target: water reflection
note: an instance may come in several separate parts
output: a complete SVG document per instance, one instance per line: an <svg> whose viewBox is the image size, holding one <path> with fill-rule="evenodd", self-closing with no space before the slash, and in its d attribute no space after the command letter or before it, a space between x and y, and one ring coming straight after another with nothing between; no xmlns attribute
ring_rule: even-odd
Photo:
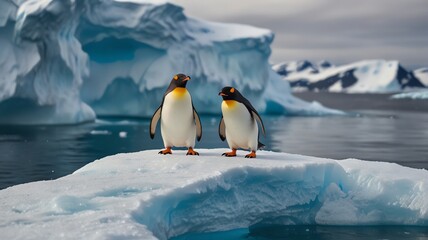
<svg viewBox="0 0 428 240"><path fill-rule="evenodd" d="M303 117L275 119L270 130L274 132L272 135L272 149L276 151L283 151L294 153L339 159L350 158L395 162L407 166L419 168L428 168L428 125L424 123L428 122L428 114L420 113L398 112L381 112L367 111L360 117L335 117L303 118Z"/></svg>

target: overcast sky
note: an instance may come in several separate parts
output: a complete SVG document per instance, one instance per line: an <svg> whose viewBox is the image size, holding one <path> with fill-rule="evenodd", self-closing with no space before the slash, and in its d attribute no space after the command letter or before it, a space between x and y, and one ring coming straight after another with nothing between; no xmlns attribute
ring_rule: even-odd
<svg viewBox="0 0 428 240"><path fill-rule="evenodd" d="M185 8L186 15L214 21L241 23L271 29L276 34L272 49L271 63L284 61L305 59L315 61L326 59L336 64L347 63L364 59L377 59L400 60L404 66L411 68L422 67L428 67L428 0L360 0L356 1L344 0L205 0L171 0Z"/></svg>

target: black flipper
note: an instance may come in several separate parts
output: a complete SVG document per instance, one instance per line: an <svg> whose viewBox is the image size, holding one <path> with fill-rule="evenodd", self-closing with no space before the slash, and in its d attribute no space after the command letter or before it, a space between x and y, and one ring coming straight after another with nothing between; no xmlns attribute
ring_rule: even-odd
<svg viewBox="0 0 428 240"><path fill-rule="evenodd" d="M258 113L254 111L252 111L252 117L256 119L261 127L263 135L266 136L265 128L262 120Z"/></svg>
<svg viewBox="0 0 428 240"><path fill-rule="evenodd" d="M225 131L226 127L224 121L223 116L222 116L220 121L218 130L220 139L223 141L225 141L226 137L226 135Z"/></svg>
<svg viewBox="0 0 428 240"><path fill-rule="evenodd" d="M196 133L197 141L200 141L202 136L202 127L201 123L200 118L196 110L193 105L192 103L193 111L193 116L195 121L196 127Z"/></svg>
<svg viewBox="0 0 428 240"><path fill-rule="evenodd" d="M150 126L150 135L151 139L153 139L155 135L155 132L157 124L161 116L162 104L155 112L152 117L151 119Z"/></svg>
<svg viewBox="0 0 428 240"><path fill-rule="evenodd" d="M240 96L238 101L242 102L245 105L249 112L252 118L254 118L258 123L261 127L263 135L266 136L266 133L264 125L262 120L260 116L257 111L246 98L241 95Z"/></svg>

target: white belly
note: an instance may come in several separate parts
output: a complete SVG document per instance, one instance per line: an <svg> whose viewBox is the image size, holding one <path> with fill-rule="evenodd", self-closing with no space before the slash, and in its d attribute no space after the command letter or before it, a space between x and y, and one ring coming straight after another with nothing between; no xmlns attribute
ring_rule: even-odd
<svg viewBox="0 0 428 240"><path fill-rule="evenodd" d="M230 148L236 148L249 149L255 151L257 150L258 142L258 127L256 121L251 116L247 108L241 103L234 101L228 104L226 101L223 101L222 106L222 110L224 121L226 127L225 131L226 135L226 139Z"/></svg>
<svg viewBox="0 0 428 240"><path fill-rule="evenodd" d="M193 111L191 97L187 90L183 93L178 93L175 91L171 92L165 97L162 109L161 118L161 132L165 147L194 147L195 143L196 131L196 126L194 122Z"/></svg>

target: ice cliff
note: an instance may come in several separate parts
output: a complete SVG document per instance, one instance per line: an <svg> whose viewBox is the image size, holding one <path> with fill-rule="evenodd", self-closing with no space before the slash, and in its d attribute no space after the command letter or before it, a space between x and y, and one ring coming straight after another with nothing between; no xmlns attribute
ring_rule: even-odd
<svg viewBox="0 0 428 240"><path fill-rule="evenodd" d="M280 63L273 66L274 70L290 83L294 91L324 91L335 92L358 93L379 93L398 92L411 89L423 89L427 87L424 83L423 74L423 69L414 72L406 70L398 61L372 60L366 60L339 66L335 66L325 61L315 64L308 61L295 61Z"/></svg>
<svg viewBox="0 0 428 240"><path fill-rule="evenodd" d="M8 0L0 2L0 103L0 123L73 123L93 120L97 115L149 117L160 102L164 91L172 76L181 71L193 77L189 85L197 110L202 113L219 113L219 100L216 94L224 85L232 85L241 89L254 103L261 113L305 114L334 113L315 104L309 104L293 97L290 93L289 86L278 81L277 75L270 69L268 62L273 34L269 30L234 24L220 24L187 17L183 12L183 8L167 2L148 0L96 0Z"/></svg>
<svg viewBox="0 0 428 240"><path fill-rule="evenodd" d="M171 156L161 156L154 150L110 156L88 164L71 175L55 180L30 183L11 187L0 191L0 239L166 239L186 233L224 231L255 226L292 225L407 225L428 226L428 170L403 167L393 163L373 162L351 159L341 161L298 155L260 151L257 159L250 160L243 158L243 152L238 152L238 157L232 159L221 157L221 153L228 149L199 149L200 157L185 156L185 151L175 151Z"/></svg>
<svg viewBox="0 0 428 240"><path fill-rule="evenodd" d="M82 52L80 42L74 37L79 18L77 2L71 1L9 1L0 2L0 68L0 123L67 123L88 121L94 119L95 114L91 108L80 100L80 89L84 79L89 74L87 55Z"/></svg>

